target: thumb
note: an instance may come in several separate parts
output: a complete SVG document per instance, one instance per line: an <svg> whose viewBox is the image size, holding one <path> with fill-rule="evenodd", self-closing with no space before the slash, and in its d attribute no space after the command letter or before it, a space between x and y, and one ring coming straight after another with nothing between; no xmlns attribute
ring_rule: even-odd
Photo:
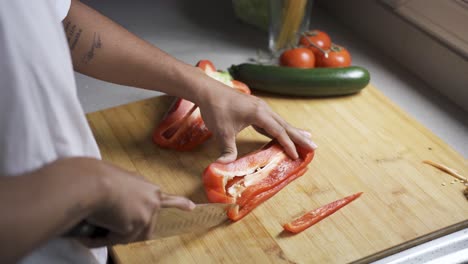
<svg viewBox="0 0 468 264"><path fill-rule="evenodd" d="M217 159L217 162L226 163L232 162L236 160L237 156L237 149L235 141L235 136L231 136L229 137L220 137L221 144L222 148L222 152L221 156Z"/></svg>

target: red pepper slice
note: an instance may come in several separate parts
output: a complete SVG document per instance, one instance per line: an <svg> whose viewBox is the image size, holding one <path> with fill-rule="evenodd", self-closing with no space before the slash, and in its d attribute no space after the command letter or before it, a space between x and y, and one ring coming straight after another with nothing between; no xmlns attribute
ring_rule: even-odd
<svg viewBox="0 0 468 264"><path fill-rule="evenodd" d="M331 215L340 209L356 199L362 195L362 191L358 193L354 194L338 200L323 206L315 209L305 214L289 223L283 225L283 228L288 231L294 233L299 233L324 219L325 218Z"/></svg>
<svg viewBox="0 0 468 264"><path fill-rule="evenodd" d="M176 99L153 133L153 141L157 144L162 147L174 149L181 151L186 151L191 150L206 141L212 134L208 129L202 119L198 106L191 102L177 97ZM197 63L197 67L203 70L209 76L230 86L239 91L245 93L250 94L250 90L248 86L238 81L232 80L228 73L218 72L212 63L207 60L202 60Z"/></svg>
<svg viewBox="0 0 468 264"><path fill-rule="evenodd" d="M307 171L307 166L313 158L314 154L314 150L307 150L301 147L297 146L299 158L294 160L287 156L280 145L276 141L272 141L260 149L240 158L232 163L224 164L215 162L209 165L205 170L203 174L203 180L205 191L210 202L221 203L232 203L236 205L228 211L228 216L231 220L236 221L242 218L259 205L271 197L295 179L303 175Z"/></svg>

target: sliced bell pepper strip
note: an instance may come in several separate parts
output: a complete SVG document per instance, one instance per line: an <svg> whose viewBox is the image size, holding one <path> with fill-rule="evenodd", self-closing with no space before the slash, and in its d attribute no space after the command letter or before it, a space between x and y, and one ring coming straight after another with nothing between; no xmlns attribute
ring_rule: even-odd
<svg viewBox="0 0 468 264"><path fill-rule="evenodd" d="M354 194L315 209L305 214L300 217L295 219L291 222L284 225L283 224L283 228L288 231L294 233L299 233L324 219L356 199L362 195L362 191L358 193Z"/></svg>
<svg viewBox="0 0 468 264"><path fill-rule="evenodd" d="M297 146L299 158L294 160L287 156L280 145L276 141L272 141L260 149L245 156L229 164L215 163L210 164L205 170L203 174L203 184L209 201L217 203L231 203L236 204L228 212L228 216L231 220L236 221L242 218L255 208L278 192L293 180L303 175L307 171L307 166L313 158L314 154L314 150L307 150L301 147Z"/></svg>
<svg viewBox="0 0 468 264"><path fill-rule="evenodd" d="M206 141L212 134L206 126L203 120L198 106L191 102L177 97L176 99L153 133L153 141L157 144L162 147L174 149L181 151L186 151L191 150ZM251 93L248 86L238 81L232 80L231 76L226 72L218 72L212 63L207 60L202 60L197 63L197 67L201 69L209 76L241 92L249 94Z"/></svg>

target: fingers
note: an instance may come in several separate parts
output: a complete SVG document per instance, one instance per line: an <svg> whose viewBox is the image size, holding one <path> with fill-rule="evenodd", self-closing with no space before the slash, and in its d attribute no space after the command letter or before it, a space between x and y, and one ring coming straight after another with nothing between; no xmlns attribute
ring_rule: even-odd
<svg viewBox="0 0 468 264"><path fill-rule="evenodd" d="M138 240L139 241L141 241L151 239L153 232L154 234L155 228L156 225L155 225L158 214L158 212L154 212L151 217L149 222L143 229L139 235Z"/></svg>
<svg viewBox="0 0 468 264"><path fill-rule="evenodd" d="M311 133L305 130L299 129L292 126L278 115L277 113L273 113L274 117L274 118L278 123L284 127L293 142L298 145L306 148L312 150L317 148L318 147L311 139Z"/></svg>
<svg viewBox="0 0 468 264"><path fill-rule="evenodd" d="M311 139L311 133L307 131L296 128L290 125L280 117L277 114L273 113L273 120L269 120L269 122L264 122L260 124L265 128L263 128L255 125L253 126L256 131L268 137L277 139L280 144L282 145L286 152L291 158L295 159L298 157L295 144L306 148L312 150L317 148L317 146Z"/></svg>
<svg viewBox="0 0 468 264"><path fill-rule="evenodd" d="M220 157L218 158L217 162L226 163L232 162L236 160L237 156L237 148L235 140L235 135L228 135L224 136L218 136L218 140L220 141L222 148L222 153Z"/></svg>
<svg viewBox="0 0 468 264"><path fill-rule="evenodd" d="M284 149L284 150L288 156L289 156L293 159L297 159L299 157L296 148L287 131L284 127L275 120L271 120L263 129L269 134L277 140Z"/></svg>
<svg viewBox="0 0 468 264"><path fill-rule="evenodd" d="M252 125L253 128L259 133L267 137L272 138L272 136L267 133L264 129L259 127L255 125Z"/></svg>
<svg viewBox="0 0 468 264"><path fill-rule="evenodd" d="M194 209L196 205L190 200L184 197L162 193L161 194L161 206L165 208L172 207L177 208L183 210L189 211Z"/></svg>
<svg viewBox="0 0 468 264"><path fill-rule="evenodd" d="M313 137L312 136L312 134L308 131L300 129L297 129L300 131L298 132L309 138Z"/></svg>
<svg viewBox="0 0 468 264"><path fill-rule="evenodd" d="M294 143L289 136L287 128L289 128L288 124L280 118L278 121L275 117L275 113L271 112L272 113L269 118L267 117L265 121L261 121L261 120L257 122L259 127L253 127L261 133L277 140L279 144L283 147L285 152L289 156L293 159L297 159L299 157Z"/></svg>
<svg viewBox="0 0 468 264"><path fill-rule="evenodd" d="M308 149L311 150L315 150L318 146L311 140L311 136L310 132L292 127L288 128L288 133L293 142L294 142L298 145Z"/></svg>
<svg viewBox="0 0 468 264"><path fill-rule="evenodd" d="M154 231L154 224L157 220L158 214L158 210L157 208L149 218L144 220L141 224L136 225L132 225L129 229L122 233L111 232L108 236L101 238L83 238L77 239L84 245L91 248L121 244L126 244L139 241L150 239ZM160 193L161 201L161 207L171 207L189 211L194 209L196 205L191 201L184 197L162 193Z"/></svg>
<svg viewBox="0 0 468 264"><path fill-rule="evenodd" d="M294 128L292 126L292 129L287 129L288 133L292 139L293 143L294 141L296 145L304 146L309 149L316 149L318 146L310 139L311 137L311 133L305 130ZM254 125L253 128L258 132L270 138L274 138L272 136L268 134L265 130L259 127Z"/></svg>

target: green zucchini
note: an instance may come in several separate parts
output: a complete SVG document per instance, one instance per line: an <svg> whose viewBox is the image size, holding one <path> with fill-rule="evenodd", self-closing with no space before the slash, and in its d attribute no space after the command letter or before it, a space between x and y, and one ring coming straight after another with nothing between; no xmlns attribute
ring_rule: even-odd
<svg viewBox="0 0 468 264"><path fill-rule="evenodd" d="M262 65L245 63L238 65L233 65L228 69L234 79L246 83L251 89L286 95L301 96L334 96L351 94L356 93L366 87L370 80L370 74L365 68L354 66L339 68L318 68L306 69L276 66L272 65Z"/></svg>

